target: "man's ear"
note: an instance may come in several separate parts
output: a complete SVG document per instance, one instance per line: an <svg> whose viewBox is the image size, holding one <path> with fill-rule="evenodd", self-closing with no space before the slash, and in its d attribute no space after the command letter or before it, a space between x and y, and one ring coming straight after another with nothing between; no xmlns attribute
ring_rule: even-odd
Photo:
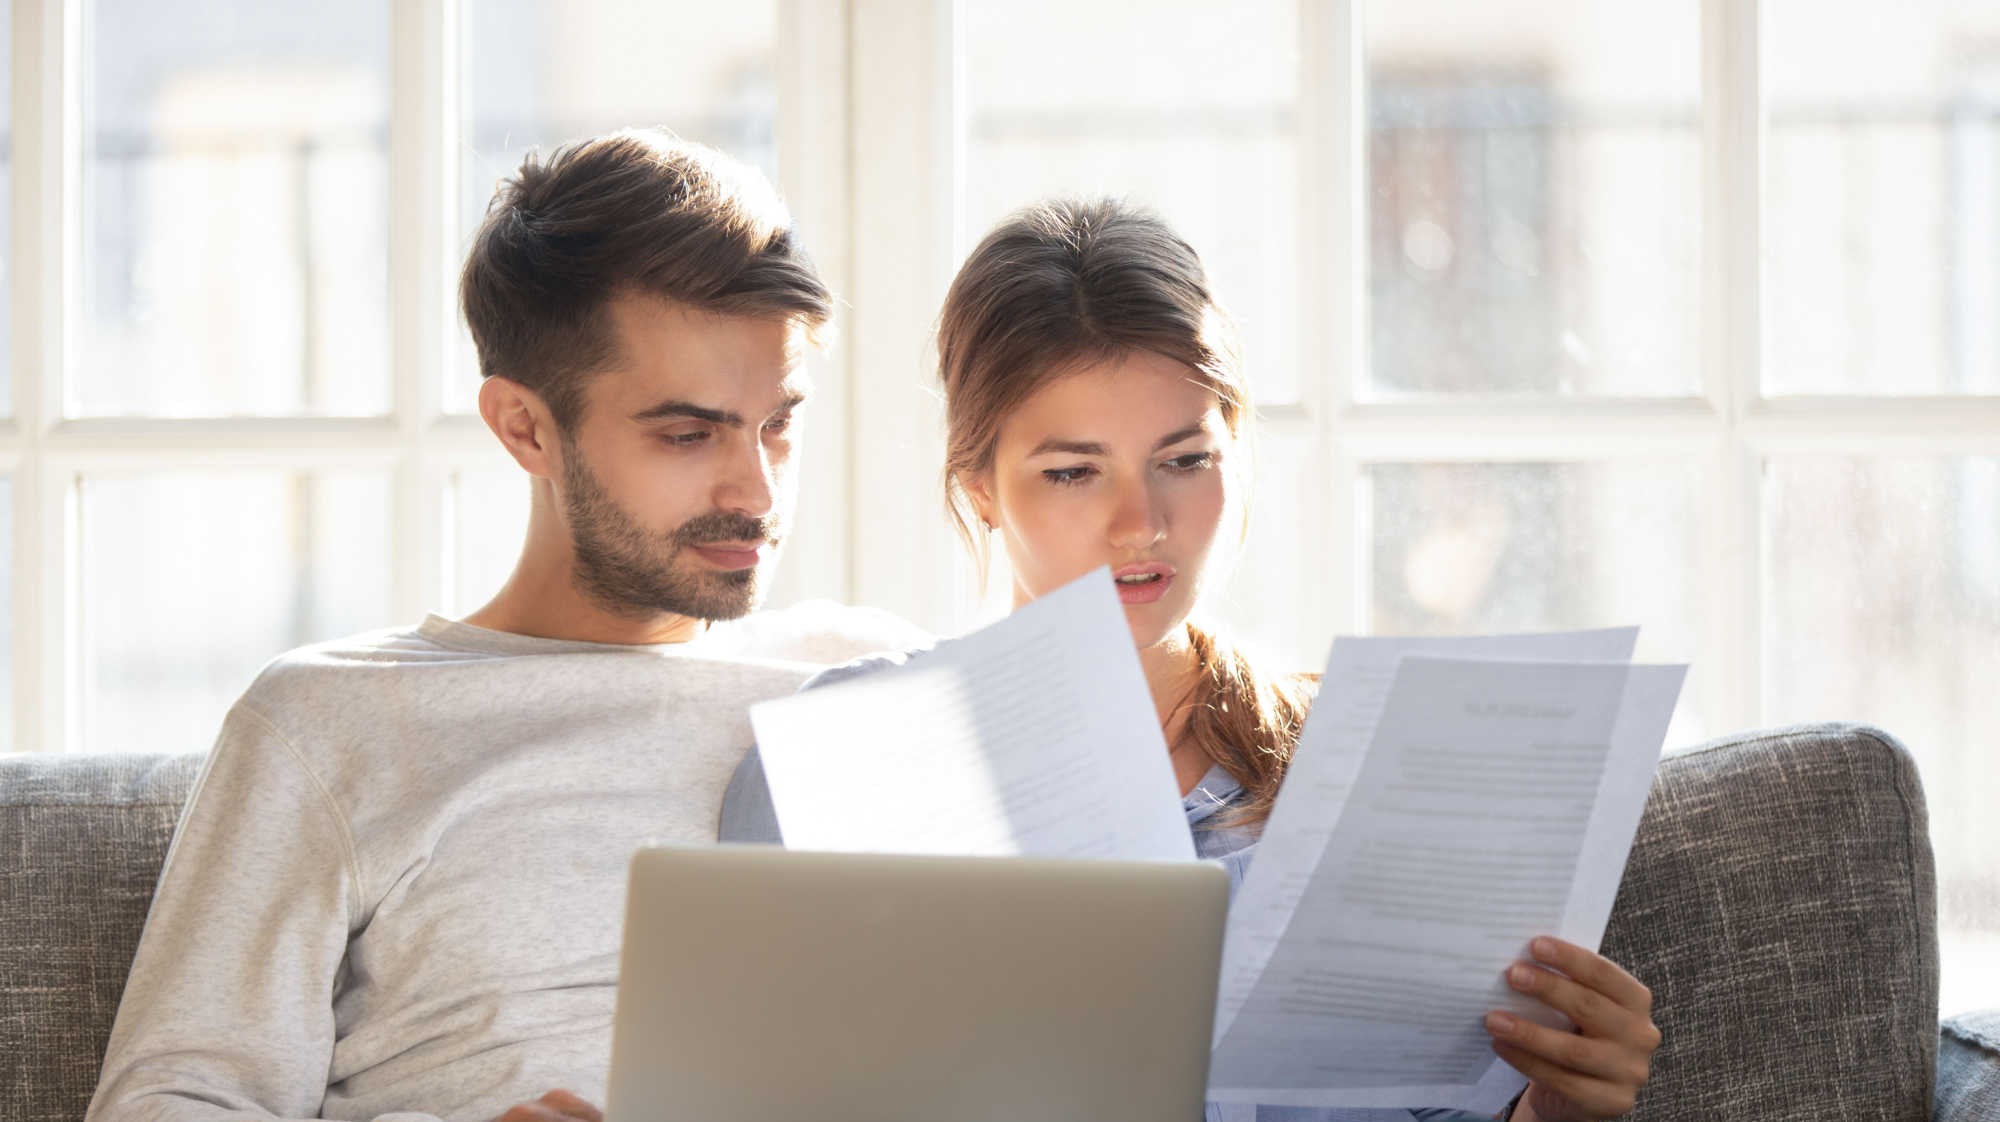
<svg viewBox="0 0 2000 1122"><path fill-rule="evenodd" d="M521 383L499 376L488 376L483 380L478 393L479 411L485 423L519 465L532 476L552 480L560 473L558 430L552 415L538 394Z"/></svg>

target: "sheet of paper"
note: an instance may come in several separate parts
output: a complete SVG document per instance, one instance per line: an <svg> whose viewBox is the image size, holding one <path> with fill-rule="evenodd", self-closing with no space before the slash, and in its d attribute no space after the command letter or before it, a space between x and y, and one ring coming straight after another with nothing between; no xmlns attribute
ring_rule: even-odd
<svg viewBox="0 0 2000 1122"><path fill-rule="evenodd" d="M1222 1101L1326 1107L1429 1106L1491 1113L1526 1082L1492 1055L1481 1021L1486 1010L1505 1007L1547 1022L1548 1011L1513 994L1500 977L1533 935L1549 932L1596 946L1686 669L1596 662L1515 662L1404 657L1365 753L1289 922L1218 1042L1211 1066L1210 1097Z"/></svg>
<svg viewBox="0 0 2000 1122"><path fill-rule="evenodd" d="M1637 626L1572 632L1459 637L1338 637L1333 644L1322 681L1246 880L1232 904L1217 1015L1217 1040L1248 996L1322 854L1362 760L1401 660L1411 654L1483 659L1625 662L1631 658L1638 636Z"/></svg>
<svg viewBox="0 0 2000 1122"><path fill-rule="evenodd" d="M1100 569L1015 611L1005 619L923 655L911 665L753 706L751 716L780 826L792 848L927 854L1064 856L1150 860L1194 860L1194 852L1164 739L1109 570Z"/></svg>

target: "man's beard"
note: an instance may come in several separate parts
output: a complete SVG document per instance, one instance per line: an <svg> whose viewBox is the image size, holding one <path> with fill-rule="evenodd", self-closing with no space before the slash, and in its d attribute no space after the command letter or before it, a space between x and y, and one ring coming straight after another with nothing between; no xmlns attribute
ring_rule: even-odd
<svg viewBox="0 0 2000 1122"><path fill-rule="evenodd" d="M576 561L573 582L583 594L619 616L638 619L665 612L704 620L736 619L748 613L762 598L758 565L739 570L710 570L694 558L681 565L682 554L693 546L719 542L769 542L774 549L780 540L783 521L776 512L761 519L719 511L701 515L663 533L650 532L630 517L607 493L583 461L580 449L565 441L563 475L566 493L564 504Z"/></svg>

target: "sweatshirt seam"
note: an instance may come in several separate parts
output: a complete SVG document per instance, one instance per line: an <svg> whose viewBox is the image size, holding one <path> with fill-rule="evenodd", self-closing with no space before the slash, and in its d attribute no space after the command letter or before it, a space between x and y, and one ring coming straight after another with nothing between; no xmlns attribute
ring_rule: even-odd
<svg viewBox="0 0 2000 1122"><path fill-rule="evenodd" d="M285 750L316 791L333 823L341 843L352 886L346 894L346 926L351 930L359 910L358 906L363 887L360 866L350 827L329 790L298 749L268 716L247 704L240 704L239 708L244 714L257 720Z"/></svg>

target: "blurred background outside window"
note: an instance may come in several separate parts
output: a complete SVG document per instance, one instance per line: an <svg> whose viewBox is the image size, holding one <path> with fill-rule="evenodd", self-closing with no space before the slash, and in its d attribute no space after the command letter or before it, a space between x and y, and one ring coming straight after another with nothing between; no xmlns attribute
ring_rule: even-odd
<svg viewBox="0 0 2000 1122"><path fill-rule="evenodd" d="M1403 0L1365 4L1347 27L1359 39L1354 181L1331 202L1306 192L1321 152L1308 105L1346 72L1304 45L1343 10L1331 0L1024 0L1013 4L908 2L956 21L934 93L950 102L954 255L1015 207L1052 193L1119 194L1154 206L1200 250L1240 326L1261 415L1252 528L1213 612L1283 665L1315 666L1334 632L1435 633L1642 624L1642 657L1694 663L1669 746L1756 725L1845 718L1879 724L1911 746L1930 790L1948 1009L2000 1004L2000 779L2000 444L1954 417L2000 398L2000 8L1986 0L1765 0L1755 26L1765 99L1755 278L1732 291L1760 326L1754 362L1715 344L1716 249L1744 215L1716 213L1715 121L1711 29L1694 0ZM60 391L0 442L0 573L74 596L58 631L0 610L0 625L47 662L31 697L16 694L17 641L0 644L0 747L17 750L200 751L260 664L291 646L479 606L511 570L526 517L527 484L471 418L479 372L454 306L433 330L448 359L411 369L398 359L392 217L431 204L400 195L390 136L415 113L400 91L458 82L437 221L461 256L495 187L532 150L627 125L662 125L777 174L782 129L844 116L841 67L786 87L799 50L855 55L856 43L786 44L799 0L460 0L455 39L413 64L391 46L441 0L320 6L84 0L80 21L80 151L63 200L79 234L59 312L64 369L22 368L8 301L0 298L0 411L12 418L24 384ZM11 198L25 155L0 144L0 284L18 285ZM1353 268L1355 354L1330 352L1321 325L1348 312L1319 277ZM1316 229L1352 216L1361 260L1318 269ZM923 385L923 340L909 339L907 369L848 371L860 387ZM51 744L34 714L64 695L79 709ZM430 379L442 417L407 417L416 378ZM895 543L850 526L853 567ZM834 482L808 481L806 502L847 503ZM846 200L844 185L805 180L791 193ZM839 296L860 305L875 285L864 268ZM912 489L934 487L934 464L902 467ZM8 20L0 21L0 58L25 53Z"/></svg>

